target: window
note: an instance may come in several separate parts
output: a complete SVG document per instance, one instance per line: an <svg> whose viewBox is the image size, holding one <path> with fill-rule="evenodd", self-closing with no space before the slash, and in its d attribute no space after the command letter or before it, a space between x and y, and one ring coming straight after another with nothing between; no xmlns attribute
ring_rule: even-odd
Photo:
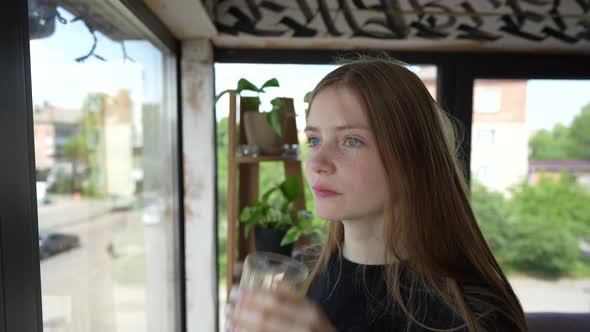
<svg viewBox="0 0 590 332"><path fill-rule="evenodd" d="M478 139L480 144L487 145L492 145L494 144L495 136L495 130L493 129L480 129L478 135Z"/></svg>
<svg viewBox="0 0 590 332"><path fill-rule="evenodd" d="M37 173L47 175L37 178L39 236L43 315L43 325L46 331L98 332L103 331L177 331L179 324L178 229L177 151L173 148L176 142L175 57L167 50L159 47L160 43L121 6L111 1L29 1L31 69Z"/></svg>
<svg viewBox="0 0 590 332"><path fill-rule="evenodd" d="M590 129L590 81L524 80L476 80L474 88L477 96L478 91L505 91L506 102L500 114L473 114L471 169L473 174L471 187L473 208L482 231L526 311L565 312L590 312L590 293L587 286L590 281L590 227L587 221L590 217L590 146L588 146ZM481 110L481 101L494 94L485 92L474 103L474 113ZM501 133L502 140L497 139L496 131Z"/></svg>

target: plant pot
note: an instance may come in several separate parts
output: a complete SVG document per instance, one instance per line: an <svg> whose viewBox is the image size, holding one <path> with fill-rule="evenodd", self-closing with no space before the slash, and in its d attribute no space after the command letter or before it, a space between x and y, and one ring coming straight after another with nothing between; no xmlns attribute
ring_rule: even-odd
<svg viewBox="0 0 590 332"><path fill-rule="evenodd" d="M245 112L243 116L246 139L248 144L253 144L258 146L261 154L266 155L280 155L282 151L283 138L276 134L274 130L269 125L266 118L266 113L264 113L253 111Z"/></svg>
<svg viewBox="0 0 590 332"><path fill-rule="evenodd" d="M286 232L287 231L272 229L266 229L255 227L254 231L255 239L256 251L260 251L269 252L280 254L290 257L292 253L293 249L293 244L282 246L280 244L282 239Z"/></svg>

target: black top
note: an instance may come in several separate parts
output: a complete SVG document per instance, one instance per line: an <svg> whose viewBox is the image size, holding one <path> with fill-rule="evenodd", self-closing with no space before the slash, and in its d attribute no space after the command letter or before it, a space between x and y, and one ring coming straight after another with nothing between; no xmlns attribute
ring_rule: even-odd
<svg viewBox="0 0 590 332"><path fill-rule="evenodd" d="M319 304L338 332L393 331L430 331L415 323L405 315L400 305L389 305L386 285L384 276L385 266L381 265L362 265L349 261L341 255L334 254L325 272L317 275L310 286L306 297ZM441 300L422 292L421 301L412 309L419 321L429 327L439 329L447 329L460 326L463 322ZM486 327L490 331L513 331L504 319L493 322ZM401 296L407 300L407 293L404 288L405 280L409 280L411 272L401 264ZM467 331L466 327L455 331Z"/></svg>

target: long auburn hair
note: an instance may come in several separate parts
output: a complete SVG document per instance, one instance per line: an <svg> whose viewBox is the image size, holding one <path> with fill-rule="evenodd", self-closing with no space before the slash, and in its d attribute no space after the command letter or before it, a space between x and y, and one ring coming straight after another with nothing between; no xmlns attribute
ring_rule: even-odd
<svg viewBox="0 0 590 332"><path fill-rule="evenodd" d="M407 298L402 298L399 263L386 265L385 276L390 302L398 304L411 322L434 331L450 331L465 327L472 332L486 331L486 325L498 314L508 319L519 331L528 331L523 310L511 286L488 246L479 228L469 201L469 191L459 159L454 125L448 115L438 106L421 80L401 63L386 57L373 58L361 56L353 60L345 60L343 65L325 76L313 90L309 105L310 111L315 96L328 87L343 86L353 91L361 101L376 139L381 159L386 170L390 204L386 204L385 241L384 253L387 261L403 261L414 273ZM462 324L450 330L441 330L425 325L413 307L424 293L417 291L415 286L422 286L448 306L451 311L463 320ZM308 280L308 285L318 273L325 271L331 258L340 251L344 238L344 228L341 221L328 222L327 238L320 251ZM474 289L463 285L478 285ZM392 200L395 191L395 208Z"/></svg>

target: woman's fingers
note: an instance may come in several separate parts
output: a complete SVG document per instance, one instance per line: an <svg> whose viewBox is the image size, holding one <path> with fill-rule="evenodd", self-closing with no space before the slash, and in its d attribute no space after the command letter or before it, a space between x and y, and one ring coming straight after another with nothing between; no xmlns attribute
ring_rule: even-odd
<svg viewBox="0 0 590 332"><path fill-rule="evenodd" d="M301 329L299 325L287 317L270 312L266 312L241 306L239 310L231 321L232 327L234 327L236 331L259 332L269 332L273 331L290 332L307 332L308 330Z"/></svg>
<svg viewBox="0 0 590 332"><path fill-rule="evenodd" d="M270 316L276 317L283 320L290 321L296 319L302 309L300 303L298 303L284 293L265 290L244 290L242 299L238 304L237 310L242 312L242 309L259 313L262 318Z"/></svg>
<svg viewBox="0 0 590 332"><path fill-rule="evenodd" d="M275 331L288 332L295 331L299 332L308 331L314 331L316 326L323 320L317 307L304 299L296 297L290 292L264 290L258 289L256 290L243 290L233 295L226 310L228 315L227 318L228 326L247 331Z"/></svg>

